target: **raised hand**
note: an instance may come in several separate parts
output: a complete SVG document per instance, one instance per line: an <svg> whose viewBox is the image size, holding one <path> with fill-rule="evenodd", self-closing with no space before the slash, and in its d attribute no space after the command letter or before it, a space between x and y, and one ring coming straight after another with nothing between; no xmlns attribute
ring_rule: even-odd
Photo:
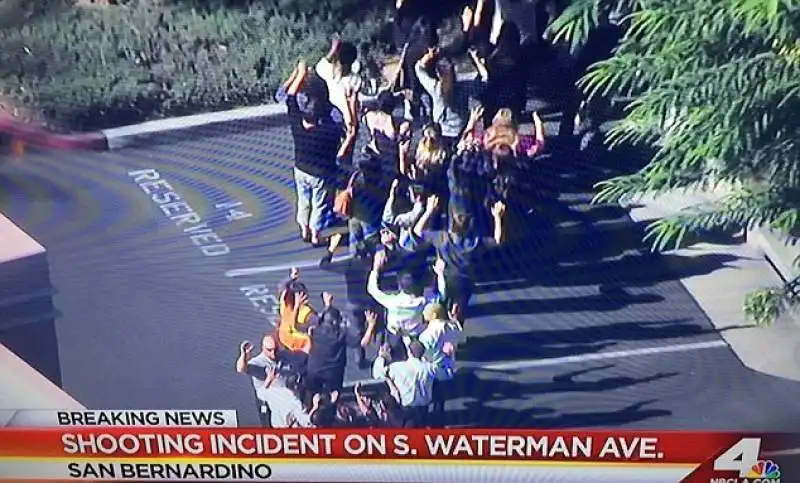
<svg viewBox="0 0 800 483"><path fill-rule="evenodd" d="M465 6L462 11L461 18L462 26L464 31L469 30L472 26L474 18L474 13L473 9L469 6Z"/></svg>
<svg viewBox="0 0 800 483"><path fill-rule="evenodd" d="M295 267L294 267L290 269L290 279L294 281L298 280L300 276L300 272L299 268Z"/></svg>
<svg viewBox="0 0 800 483"><path fill-rule="evenodd" d="M334 296L329 292L323 292L322 295L323 303L326 308L332 307L333 306Z"/></svg>
<svg viewBox="0 0 800 483"><path fill-rule="evenodd" d="M444 260L440 258L437 258L434 263L433 268L434 273L440 276L443 276L445 272L446 266L446 264Z"/></svg>
<svg viewBox="0 0 800 483"><path fill-rule="evenodd" d="M473 108L470 113L469 124L473 129L475 125L481 120L483 116L485 111L484 107L479 105Z"/></svg>
<svg viewBox="0 0 800 483"><path fill-rule="evenodd" d="M384 251L380 251L375 254L373 261L373 270L379 271L383 269L389 259L387 255Z"/></svg>
<svg viewBox="0 0 800 483"><path fill-rule="evenodd" d="M385 359L389 359L390 358L391 350L388 344L385 344L380 347L378 354L380 358L381 357Z"/></svg>
<svg viewBox="0 0 800 483"><path fill-rule="evenodd" d="M438 53L438 48L436 47L430 47L420 60L421 63L425 65L429 64L436 56Z"/></svg>
<svg viewBox="0 0 800 483"><path fill-rule="evenodd" d="M503 216L506 210L506 205L502 201L498 201L493 204L493 205L491 209L491 212L493 216L498 217Z"/></svg>
<svg viewBox="0 0 800 483"><path fill-rule="evenodd" d="M460 305L457 303L453 303L448 313L449 317L453 320L459 320L461 309L460 310Z"/></svg>
<svg viewBox="0 0 800 483"><path fill-rule="evenodd" d="M411 142L410 140L404 140L398 143L399 156L405 156L407 157L410 152Z"/></svg>
<svg viewBox="0 0 800 483"><path fill-rule="evenodd" d="M240 353L247 356L248 355L252 352L253 346L251 342L246 340L240 344Z"/></svg>
<svg viewBox="0 0 800 483"><path fill-rule="evenodd" d="M308 300L308 294L304 293L296 293L294 297L295 305L294 303L295 308L298 308L306 304Z"/></svg>
<svg viewBox="0 0 800 483"><path fill-rule="evenodd" d="M378 316L377 312L371 310L367 310L366 312L365 310L365 316L367 324L371 327L376 325L378 320Z"/></svg>
<svg viewBox="0 0 800 483"><path fill-rule="evenodd" d="M426 204L428 210L432 210L436 209L439 205L439 200L438 196L433 195L428 197Z"/></svg>

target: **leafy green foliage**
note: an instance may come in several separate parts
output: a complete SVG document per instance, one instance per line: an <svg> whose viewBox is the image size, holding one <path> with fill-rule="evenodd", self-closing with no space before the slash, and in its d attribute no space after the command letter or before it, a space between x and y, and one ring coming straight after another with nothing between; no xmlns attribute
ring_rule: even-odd
<svg viewBox="0 0 800 483"><path fill-rule="evenodd" d="M748 318L758 325L768 325L779 317L791 303L796 303L788 290L783 287L776 288L767 288L754 291L746 295L744 303L744 312Z"/></svg>
<svg viewBox="0 0 800 483"><path fill-rule="evenodd" d="M357 42L368 39L377 27L379 14L364 11L361 18L343 19L343 14L330 5L325 14L310 15L272 8L268 5L241 3L235 7L197 8L197 2L162 2L134 1L124 6L67 9L11 29L0 29L0 93L17 99L24 104L44 111L56 124L80 129L95 129L162 117L216 110L268 102L272 93L301 57L312 63L327 50L332 35L337 32ZM332 0L339 6L344 0Z"/></svg>
<svg viewBox="0 0 800 483"><path fill-rule="evenodd" d="M650 224L646 238L656 251L677 248L687 233L734 228L771 228L786 236L790 243L796 242L800 229L800 103L800 0L575 0L553 26L557 38L568 40L573 46L581 46L591 30L601 23L606 11L620 10L627 31L613 58L596 64L579 83L586 95L633 98L624 118L609 131L607 141L612 148L624 144L645 144L657 149L650 163L639 172L600 182L595 202L612 204L626 198L644 195L656 196L679 190L713 191L723 185L728 193L707 205L691 207L675 216ZM785 298L781 289L755 293L746 302L747 311L758 321L773 320L780 312L767 306Z"/></svg>

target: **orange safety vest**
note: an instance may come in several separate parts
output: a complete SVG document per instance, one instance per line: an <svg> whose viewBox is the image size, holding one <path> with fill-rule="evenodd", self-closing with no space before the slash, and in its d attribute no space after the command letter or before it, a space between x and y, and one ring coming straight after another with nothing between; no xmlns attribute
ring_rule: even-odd
<svg viewBox="0 0 800 483"><path fill-rule="evenodd" d="M295 310L299 310L299 315L296 320L302 325L307 324L309 317L315 312L310 306L304 305L297 309L293 309L285 304L282 298L281 299L279 310L280 316L280 321L278 333L278 339L284 347L292 351L301 351L306 353L310 352L311 340L309 335L298 330L295 321Z"/></svg>

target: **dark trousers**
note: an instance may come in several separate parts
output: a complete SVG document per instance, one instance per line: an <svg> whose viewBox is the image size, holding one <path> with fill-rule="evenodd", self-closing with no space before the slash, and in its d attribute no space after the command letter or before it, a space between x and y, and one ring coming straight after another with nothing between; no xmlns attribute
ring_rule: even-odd
<svg viewBox="0 0 800 483"><path fill-rule="evenodd" d="M448 399L448 395L452 385L452 380L437 380L434 381L432 390L431 419L440 422L444 412L447 399Z"/></svg>
<svg viewBox="0 0 800 483"><path fill-rule="evenodd" d="M421 406L417 407L402 407L402 428L421 428L426 426L428 418L428 406Z"/></svg>
<svg viewBox="0 0 800 483"><path fill-rule="evenodd" d="M267 403L255 397L260 423L262 428L271 428L271 411Z"/></svg>
<svg viewBox="0 0 800 483"><path fill-rule="evenodd" d="M446 275L447 297L447 308L451 310L456 303L459 307L461 312L462 325L465 322L468 305L474 292L474 283L471 278L458 274Z"/></svg>
<svg viewBox="0 0 800 483"><path fill-rule="evenodd" d="M305 387L309 400L315 394L326 393L330 393L334 391L341 391L343 386L344 372L344 368L319 371L308 371L306 375L306 383Z"/></svg>
<svg viewBox="0 0 800 483"><path fill-rule="evenodd" d="M366 331L366 320L365 311L368 309L359 305L355 305L349 312L351 325L348 329L353 331L353 335L360 341ZM360 346L350 349L354 352L355 358L356 365L362 366L366 364L366 352L364 348ZM370 307L369 310L377 310L377 307Z"/></svg>

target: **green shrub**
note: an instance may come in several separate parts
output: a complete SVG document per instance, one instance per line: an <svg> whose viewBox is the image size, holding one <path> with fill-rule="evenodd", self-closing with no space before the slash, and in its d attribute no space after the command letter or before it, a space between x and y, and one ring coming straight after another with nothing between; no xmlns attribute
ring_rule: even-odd
<svg viewBox="0 0 800 483"><path fill-rule="evenodd" d="M301 57L313 62L327 50L331 36L336 32L357 42L368 40L380 24L383 15L375 11L361 13L361 18L342 19L342 11L330 7L325 14L309 15L257 4L223 8L197 8L198 2L178 2L162 6L139 0L123 6L105 8L69 9L54 13L17 28L0 30L0 92L44 113L55 125L87 130L115 126L157 118L217 110L269 102L272 93Z"/></svg>

